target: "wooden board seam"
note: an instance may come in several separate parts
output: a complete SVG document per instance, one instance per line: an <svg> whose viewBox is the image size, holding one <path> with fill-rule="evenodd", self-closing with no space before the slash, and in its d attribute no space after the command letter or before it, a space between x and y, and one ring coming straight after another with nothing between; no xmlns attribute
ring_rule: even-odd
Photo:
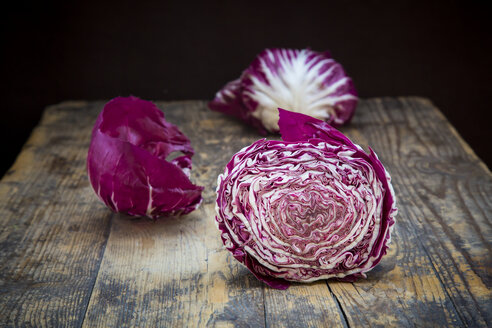
<svg viewBox="0 0 492 328"><path fill-rule="evenodd" d="M350 327L347 315L342 305L338 299L338 298L333 292L329 284L329 281L326 281L326 284L328 289L334 300L339 312L340 318L342 319L342 323L345 328L350 328Z"/></svg>
<svg viewBox="0 0 492 328"><path fill-rule="evenodd" d="M114 213L113 213L110 218L106 228L105 231L105 235L106 237L103 246L102 246L98 260L99 262L97 265L97 271L93 278L93 280L91 284L91 289L85 305L84 306L85 308L83 312L84 313L81 322L80 327L83 327L85 321L87 317L87 313L89 306L91 300L93 296L93 292L98 278L101 267L101 264L104 258L104 256L106 249L107 243L108 245L109 236L114 218L116 214Z"/></svg>

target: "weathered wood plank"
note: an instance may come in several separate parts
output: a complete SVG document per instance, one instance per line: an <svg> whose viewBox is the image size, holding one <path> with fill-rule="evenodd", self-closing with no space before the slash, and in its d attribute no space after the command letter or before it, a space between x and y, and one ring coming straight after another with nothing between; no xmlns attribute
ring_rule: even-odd
<svg viewBox="0 0 492 328"><path fill-rule="evenodd" d="M245 127L238 126L237 122L216 113L210 113L201 101L184 103L162 105L167 120L179 125L180 129L189 136L196 151L192 176L198 184L205 186L204 201L199 210L180 218L166 218L153 223L146 219L136 220L126 219L122 216L115 216L101 267L91 300L84 326L144 326L189 327L209 326L214 327L264 327L263 285L233 259L223 247L214 220L214 187L217 176L235 151L256 139L256 134Z"/></svg>
<svg viewBox="0 0 492 328"><path fill-rule="evenodd" d="M334 293L340 301L351 325L358 326L381 325L414 326L415 324L429 326L490 326L492 317L491 271L492 261L490 250L492 239L490 220L491 210L492 178L490 172L464 143L445 119L428 101L416 98L405 99L375 99L363 103L352 126L345 131L360 143L373 147L391 173L398 201L399 213L395 235L390 253L374 271L369 274L369 279L352 284L330 283Z"/></svg>
<svg viewBox="0 0 492 328"><path fill-rule="evenodd" d="M0 326L79 326L83 320L109 231L109 222L111 214L99 206L95 206L84 168L86 153L89 141L88 128L93 124L92 117L76 114L92 105L85 103L66 104L48 109L41 123L34 131L14 165L0 183Z"/></svg>
<svg viewBox="0 0 492 328"><path fill-rule="evenodd" d="M268 327L346 327L347 323L342 311L339 307L336 300L328 287L326 281L318 281L308 285L302 284L294 284L288 289L283 291L265 287L265 299L266 321Z"/></svg>

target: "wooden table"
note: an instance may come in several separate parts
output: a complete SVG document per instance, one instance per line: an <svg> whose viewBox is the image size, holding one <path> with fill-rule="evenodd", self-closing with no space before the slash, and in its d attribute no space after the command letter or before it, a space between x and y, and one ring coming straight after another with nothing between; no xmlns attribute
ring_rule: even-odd
<svg viewBox="0 0 492 328"><path fill-rule="evenodd" d="M112 213L97 199L88 182L85 163L92 125L105 102L67 102L48 108L13 166L0 182L0 326L88 326L113 327L129 326L202 327L255 327L482 326L492 326L492 223L492 175L440 112L428 100L419 98L382 98L362 101L351 125L340 129L363 147L372 146L392 176L399 209L397 223L388 254L366 279L353 283L322 281L310 284L295 284L285 291L271 289L260 282L233 258L223 246L214 223L214 207L216 178L234 153L259 138L256 133L238 121L207 110L203 101L159 103L169 121L175 123L189 136L196 151L192 176L196 183L205 186L203 203L198 210L184 217L163 219L156 222Z"/></svg>

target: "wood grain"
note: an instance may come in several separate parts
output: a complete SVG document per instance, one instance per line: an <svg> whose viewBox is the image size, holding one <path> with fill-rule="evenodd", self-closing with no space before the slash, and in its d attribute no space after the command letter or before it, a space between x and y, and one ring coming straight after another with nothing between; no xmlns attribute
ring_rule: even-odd
<svg viewBox="0 0 492 328"><path fill-rule="evenodd" d="M214 205L216 178L234 153L259 138L256 133L238 121L207 110L203 101L159 103L169 121L175 123L189 136L196 151L192 176L195 182L205 187L203 204L198 210L184 217L163 219L156 222L111 213L99 202L89 186L85 172L85 158L92 125L104 102L69 102L49 108L13 167L0 183L0 244L0 326L114 326L217 327L264 327L455 326L484 327L492 325L492 223L492 174L429 101L419 98L385 98L362 101L352 123L341 131L366 148L370 145L377 153L391 174L398 202L399 213L389 252L367 278L354 283L323 281L310 284L295 284L286 291L273 290L257 280L224 249L214 222Z"/></svg>
<svg viewBox="0 0 492 328"><path fill-rule="evenodd" d="M232 154L236 148L246 146L254 137L254 133L243 130L241 135L250 137L235 138L235 126L228 119L218 115L209 116L202 103L163 105L167 120L178 124L184 133L190 137L197 154L194 159L193 175L196 183L207 187L204 193L204 202L199 209L186 217L174 218L152 222L147 219L132 220L121 217L115 218L84 326L150 326L182 327L217 326L264 326L263 292L261 284L242 267L237 265L234 260L223 247L214 223L213 186L220 170L225 166L227 159L222 153ZM216 126L223 126L222 131L217 131Z"/></svg>
<svg viewBox="0 0 492 328"><path fill-rule="evenodd" d="M87 128L93 123L93 117L88 115L76 115L93 106L86 103L66 103L62 106L49 108L45 113L41 123L34 131L14 165L3 178L0 184L0 320L0 326L79 326L83 320L109 233L109 224L112 214L94 202L84 169L89 137Z"/></svg>
<svg viewBox="0 0 492 328"><path fill-rule="evenodd" d="M492 239L492 232L490 224L492 186L490 173L464 143L442 115L428 101L420 99L385 99L369 101L367 110L359 111L359 119L352 129L358 130L361 144L372 145L392 174L394 187L398 198L400 211L395 241L396 265L380 279L376 276L377 282L375 286L368 285L372 279L352 284L356 291L370 286L378 291L385 290L379 285L393 282L387 279L395 270L394 281L396 287L412 294L402 300L394 293L386 296L381 308L389 308L392 299L412 309L408 324L424 322L431 326L445 325L452 326L489 326L492 319L491 276L492 260L490 250ZM353 314L360 310L360 304L354 302L346 305L351 318L357 318ZM390 316L374 316L374 323L393 323ZM351 286L338 284L340 295L346 295ZM398 315L395 322L402 326L404 316ZM382 124L386 125L384 129L370 128ZM364 314L364 319L371 323L370 317Z"/></svg>

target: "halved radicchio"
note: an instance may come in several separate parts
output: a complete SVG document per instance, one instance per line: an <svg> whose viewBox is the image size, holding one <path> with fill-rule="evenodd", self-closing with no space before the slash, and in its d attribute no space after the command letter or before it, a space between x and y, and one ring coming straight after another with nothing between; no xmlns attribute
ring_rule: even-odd
<svg viewBox="0 0 492 328"><path fill-rule="evenodd" d="M267 49L260 53L248 68L244 71L239 79L229 82L217 93L214 100L209 103L209 108L213 110L237 117L256 127L261 133L272 132L278 132L278 107L301 113L323 120L336 127L347 123L351 120L358 102L357 94L351 78L347 76L341 65L331 58L329 52L317 52L306 49L301 50L287 49Z"/></svg>
<svg viewBox="0 0 492 328"><path fill-rule="evenodd" d="M192 184L189 177L192 164L191 159L194 152L189 140L176 126L166 121L162 112L153 103L133 97L118 97L107 103L98 117L94 127L87 159L87 170L92 187L100 199L112 210L136 216L146 216L152 218L168 215L185 214L195 210L202 200L201 193L203 187ZM173 152L183 153L171 161L165 160Z"/></svg>
<svg viewBox="0 0 492 328"><path fill-rule="evenodd" d="M261 139L236 153L218 178L216 209L216 221L225 247L258 278L274 288L285 289L289 286L289 281L306 282L330 278L353 280L362 277L378 263L386 252L397 212L394 194L389 175L371 148L369 154L327 123L308 116L279 109L280 113L279 126L283 141Z"/></svg>

